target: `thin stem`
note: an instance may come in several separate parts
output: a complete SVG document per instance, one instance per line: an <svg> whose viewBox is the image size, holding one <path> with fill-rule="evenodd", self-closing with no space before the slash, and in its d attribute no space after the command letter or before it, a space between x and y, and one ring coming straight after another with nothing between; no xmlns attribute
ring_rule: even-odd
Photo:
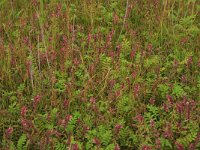
<svg viewBox="0 0 200 150"><path fill-rule="evenodd" d="M129 0L127 0L126 5L126 11L124 17L123 24L118 38L117 43L118 43L120 37L123 31L125 24L128 12Z"/></svg>

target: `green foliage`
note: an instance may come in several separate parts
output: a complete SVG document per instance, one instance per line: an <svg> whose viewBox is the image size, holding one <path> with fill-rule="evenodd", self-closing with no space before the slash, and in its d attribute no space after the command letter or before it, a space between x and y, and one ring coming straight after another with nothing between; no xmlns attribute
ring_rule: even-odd
<svg viewBox="0 0 200 150"><path fill-rule="evenodd" d="M113 150L115 147L115 145L113 144L109 144L106 148L105 150Z"/></svg>
<svg viewBox="0 0 200 150"><path fill-rule="evenodd" d="M107 71L111 69L111 58L107 56L104 54L103 53L100 57L100 62L102 71Z"/></svg>
<svg viewBox="0 0 200 150"><path fill-rule="evenodd" d="M168 86L165 84L159 84L158 87L158 89L162 97L164 97L168 94L169 90L169 86Z"/></svg>
<svg viewBox="0 0 200 150"><path fill-rule="evenodd" d="M200 88L200 76L199 74L197 81L197 87Z"/></svg>
<svg viewBox="0 0 200 150"><path fill-rule="evenodd" d="M172 145L169 140L164 138L160 138L161 144L164 149L173 149L172 146Z"/></svg>
<svg viewBox="0 0 200 150"><path fill-rule="evenodd" d="M130 70L127 69L127 68L131 63L127 60L125 55L127 54L121 54L120 57L120 64L121 62L120 66L120 70L119 74L115 75L119 78L123 78L122 77L124 78L126 77L130 74Z"/></svg>
<svg viewBox="0 0 200 150"><path fill-rule="evenodd" d="M16 150L16 148L13 142L12 141L9 147L10 150Z"/></svg>
<svg viewBox="0 0 200 150"><path fill-rule="evenodd" d="M199 7L197 0L176 0L172 1L150 0L146 1L122 0L89 0L30 0L0 0L0 145L1 149L55 149L59 150L70 149L75 149L76 145L80 149L92 150L103 149L109 150L116 149L117 144L122 149L177 149L177 143L183 145L185 149L190 149L189 145L197 140L200 120L199 115L200 84L199 35L200 31L199 20ZM200 149L200 143L193 149ZM166 96L171 95L172 102Z"/></svg>
<svg viewBox="0 0 200 150"><path fill-rule="evenodd" d="M199 128L198 124L191 122L187 125L188 131L180 133L183 135L181 137L177 139L177 143L178 142L182 144L186 147L188 147L190 143L191 143L196 139L199 129Z"/></svg>
<svg viewBox="0 0 200 150"><path fill-rule="evenodd" d="M34 119L35 126L39 128L41 131L45 130L47 126L45 117L47 116L45 115L40 115Z"/></svg>
<svg viewBox="0 0 200 150"><path fill-rule="evenodd" d="M57 82L56 82L54 87L57 91L62 93L63 92L66 90L66 85L65 87L66 81L66 79L64 74L59 72L57 72L55 73L57 78Z"/></svg>
<svg viewBox="0 0 200 150"><path fill-rule="evenodd" d="M88 78L88 74L86 73L85 72L85 66L82 64L80 64L78 69L75 73L76 79L77 77L76 84L78 86L83 86L85 82Z"/></svg>
<svg viewBox="0 0 200 150"><path fill-rule="evenodd" d="M124 146L129 145L135 145L137 147L136 145L138 144L139 140L136 134L134 133L133 133L132 129L129 128L129 127L125 127L121 129L119 133L120 145Z"/></svg>
<svg viewBox="0 0 200 150"><path fill-rule="evenodd" d="M96 128L98 129L94 129L88 132L88 134L86 136L88 140L96 138L101 141L102 146L106 146L104 147L110 146L108 145L112 143L110 143L112 139L112 133L110 129L108 128L106 128L106 126L101 125ZM87 144L87 147L90 148L92 147L92 144L90 140Z"/></svg>
<svg viewBox="0 0 200 150"><path fill-rule="evenodd" d="M99 101L97 105L98 105L100 111L103 112L107 112L108 107L108 103L104 101Z"/></svg>
<svg viewBox="0 0 200 150"><path fill-rule="evenodd" d="M127 113L132 109L132 105L131 100L127 95L122 96L118 101L117 104L117 109L119 112L120 113L123 115L124 113L124 116L126 112Z"/></svg>
<svg viewBox="0 0 200 150"><path fill-rule="evenodd" d="M66 130L68 132L76 132L74 130L78 119L80 118L80 113L78 112L74 112L72 116L73 116L72 119L70 119L67 125Z"/></svg>
<svg viewBox="0 0 200 150"><path fill-rule="evenodd" d="M180 85L176 83L173 88L172 93L174 95L178 97L179 98L185 95L186 94L184 90L181 85Z"/></svg>
<svg viewBox="0 0 200 150"><path fill-rule="evenodd" d="M149 68L150 66L154 66L159 64L160 62L160 57L156 55L152 56L152 57L145 60L144 63L144 67Z"/></svg>
<svg viewBox="0 0 200 150"><path fill-rule="evenodd" d="M157 106L147 105L147 112L144 113L144 117L146 122L148 123L146 124L149 124L151 120L158 120L159 118L159 108L155 107Z"/></svg>
<svg viewBox="0 0 200 150"><path fill-rule="evenodd" d="M122 42L122 51L125 53L123 54L127 56L128 54L129 56L129 54L131 50L131 45L130 41L127 40L129 39L124 38Z"/></svg>
<svg viewBox="0 0 200 150"><path fill-rule="evenodd" d="M108 130L104 127L106 126L99 126L98 129L98 136L102 143L102 145L103 145L107 146L110 142L112 138L111 130Z"/></svg>
<svg viewBox="0 0 200 150"><path fill-rule="evenodd" d="M18 114L19 110L19 104L18 106L17 102L14 102L10 105L9 106L8 111L13 114Z"/></svg>
<svg viewBox="0 0 200 150"><path fill-rule="evenodd" d="M67 148L68 147L64 144L59 142L56 142L55 149L56 150L66 150Z"/></svg>
<svg viewBox="0 0 200 150"><path fill-rule="evenodd" d="M27 140L27 138L25 134L22 134L17 143L17 150L22 150L26 149L25 145Z"/></svg>

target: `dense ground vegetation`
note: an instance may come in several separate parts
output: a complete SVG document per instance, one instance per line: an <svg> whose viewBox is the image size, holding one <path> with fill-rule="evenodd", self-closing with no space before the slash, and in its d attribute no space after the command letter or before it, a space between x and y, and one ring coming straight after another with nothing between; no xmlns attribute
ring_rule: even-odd
<svg viewBox="0 0 200 150"><path fill-rule="evenodd" d="M80 150L84 149L89 150L141 150L191 150L200 149L200 41L200 18L199 14L200 6L198 0L0 0L0 149L21 150L29 149L34 150L40 149L45 150L51 149L60 150Z"/></svg>

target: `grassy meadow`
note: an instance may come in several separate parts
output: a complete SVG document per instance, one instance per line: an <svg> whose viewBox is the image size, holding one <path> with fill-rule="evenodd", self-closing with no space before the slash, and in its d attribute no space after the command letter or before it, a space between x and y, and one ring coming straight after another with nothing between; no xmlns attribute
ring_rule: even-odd
<svg viewBox="0 0 200 150"><path fill-rule="evenodd" d="M195 0L0 0L0 149L5 150L200 150L200 0Z"/></svg>

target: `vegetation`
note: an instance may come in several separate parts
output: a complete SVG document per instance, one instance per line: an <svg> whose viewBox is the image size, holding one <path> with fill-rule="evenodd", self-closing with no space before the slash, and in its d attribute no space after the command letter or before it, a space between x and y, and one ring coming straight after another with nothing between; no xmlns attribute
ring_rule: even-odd
<svg viewBox="0 0 200 150"><path fill-rule="evenodd" d="M59 150L136 150L193 150L200 149L200 36L200 5L198 0L62 0L0 0L0 149L11 150L35 150L39 149L44 150L52 149Z"/></svg>

